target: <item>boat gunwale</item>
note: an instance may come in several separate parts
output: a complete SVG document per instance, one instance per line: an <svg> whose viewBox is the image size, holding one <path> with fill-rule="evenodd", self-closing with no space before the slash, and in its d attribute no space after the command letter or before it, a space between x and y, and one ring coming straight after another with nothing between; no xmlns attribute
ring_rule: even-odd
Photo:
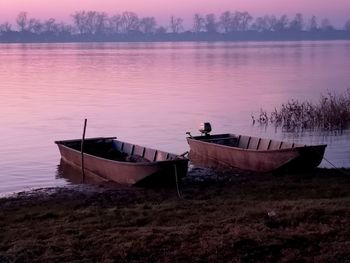
<svg viewBox="0 0 350 263"><path fill-rule="evenodd" d="M90 154L84 152L84 156L87 156L95 158L99 160L107 161L113 163L120 165L131 166L152 166L160 164L175 163L173 162L178 163L186 161L189 161L189 159L185 157L179 155L173 154L179 159L167 160L159 161L139 162L135 162L119 161L105 158ZM76 140L55 141L56 144L67 149L76 153L81 154L81 151L74 149L63 144L61 143L64 142L71 142L78 141L81 139L74 139ZM88 140L92 140L97 139L95 140L104 139L112 139L112 137L104 138L106 137L101 137L97 138L87 139ZM146 147L144 148L146 148L154 150L154 149ZM171 154L173 153L168 153Z"/></svg>
<svg viewBox="0 0 350 263"><path fill-rule="evenodd" d="M187 137L188 142L189 141L194 141L210 145L214 145L218 147L222 147L228 149L233 149L239 151L249 152L262 153L272 153L285 152L293 150L303 149L310 148L310 149L315 148L323 148L327 147L327 144L313 145L307 145L287 148L279 149L264 150L254 149L245 149L238 147L234 146L230 146L221 144L217 144L213 142L206 141L198 139L196 139L201 137L202 136L197 136L195 137ZM218 138L216 139L220 139L222 138ZM261 138L259 139L263 139L265 138ZM280 141L283 142L285 141Z"/></svg>
<svg viewBox="0 0 350 263"><path fill-rule="evenodd" d="M114 136L112 137L99 137L85 138L84 141L105 140L114 140L118 138ZM81 141L81 139L70 139L68 140L62 140L54 141L55 144L59 144L61 145L63 143L67 143L65 142L69 143L70 142Z"/></svg>

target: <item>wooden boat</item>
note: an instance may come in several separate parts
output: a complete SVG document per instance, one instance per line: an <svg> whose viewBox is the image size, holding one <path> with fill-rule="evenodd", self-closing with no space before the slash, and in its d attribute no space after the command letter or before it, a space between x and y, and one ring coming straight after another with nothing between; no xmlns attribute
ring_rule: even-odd
<svg viewBox="0 0 350 263"><path fill-rule="evenodd" d="M90 138L84 140L84 171L101 177L107 180L113 181L120 184L126 184L130 185L139 184L172 184L177 180L187 175L188 159L182 156L129 143L117 140L115 137L106 138L102 137L100 138ZM81 146L81 139L71 140L56 141L63 161L73 166L80 168L82 163Z"/></svg>
<svg viewBox="0 0 350 263"><path fill-rule="evenodd" d="M325 151L326 145L306 145L287 142L241 135L229 134L223 134L211 135L207 134L202 136L188 137L187 141L190 147L190 151L189 155L191 162L204 166L215 167L232 167L247 170L261 172L268 172L280 170L299 170L317 167L321 163Z"/></svg>

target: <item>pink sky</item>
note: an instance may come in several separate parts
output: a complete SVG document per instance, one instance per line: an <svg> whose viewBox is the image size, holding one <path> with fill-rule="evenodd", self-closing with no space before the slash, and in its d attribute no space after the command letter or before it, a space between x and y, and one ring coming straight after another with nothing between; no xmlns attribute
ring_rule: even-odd
<svg viewBox="0 0 350 263"><path fill-rule="evenodd" d="M155 16L160 23L167 23L169 15L175 15L184 18L186 24L192 22L192 15L197 12L202 13L214 13L219 14L224 11L228 10L233 11L237 10L250 12L254 17L266 14L273 14L278 15L287 14L292 17L296 12L300 12L307 16L315 15L320 18L328 17L335 26L343 25L346 20L350 18L350 0L173 0L86 0L60 0L56 1L52 0L0 0L0 22L8 21L13 23L14 19L20 11L27 11L31 17L35 17L45 19L51 17L67 21L69 20L69 15L78 10L89 10L104 11L109 14L118 13L125 11L133 11L142 16Z"/></svg>

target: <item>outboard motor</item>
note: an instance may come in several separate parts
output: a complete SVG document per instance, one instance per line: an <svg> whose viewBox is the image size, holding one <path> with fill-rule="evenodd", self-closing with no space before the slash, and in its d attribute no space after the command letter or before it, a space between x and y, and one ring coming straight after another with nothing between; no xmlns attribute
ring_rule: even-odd
<svg viewBox="0 0 350 263"><path fill-rule="evenodd" d="M204 123L200 123L199 130L200 131L202 136L210 136L210 134L208 134L212 131L211 124L208 122L202 122Z"/></svg>

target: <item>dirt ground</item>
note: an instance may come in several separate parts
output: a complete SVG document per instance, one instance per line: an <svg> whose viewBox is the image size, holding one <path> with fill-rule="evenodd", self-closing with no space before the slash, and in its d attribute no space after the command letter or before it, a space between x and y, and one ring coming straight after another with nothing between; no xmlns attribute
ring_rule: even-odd
<svg viewBox="0 0 350 263"><path fill-rule="evenodd" d="M44 189L20 193L14 196L0 199L0 262L350 262L350 170L317 169L310 172L283 175L240 173L234 171L218 172L192 167L188 177L183 180L179 186L180 198L175 187L161 188L112 187L104 185L81 185L62 188Z"/></svg>

